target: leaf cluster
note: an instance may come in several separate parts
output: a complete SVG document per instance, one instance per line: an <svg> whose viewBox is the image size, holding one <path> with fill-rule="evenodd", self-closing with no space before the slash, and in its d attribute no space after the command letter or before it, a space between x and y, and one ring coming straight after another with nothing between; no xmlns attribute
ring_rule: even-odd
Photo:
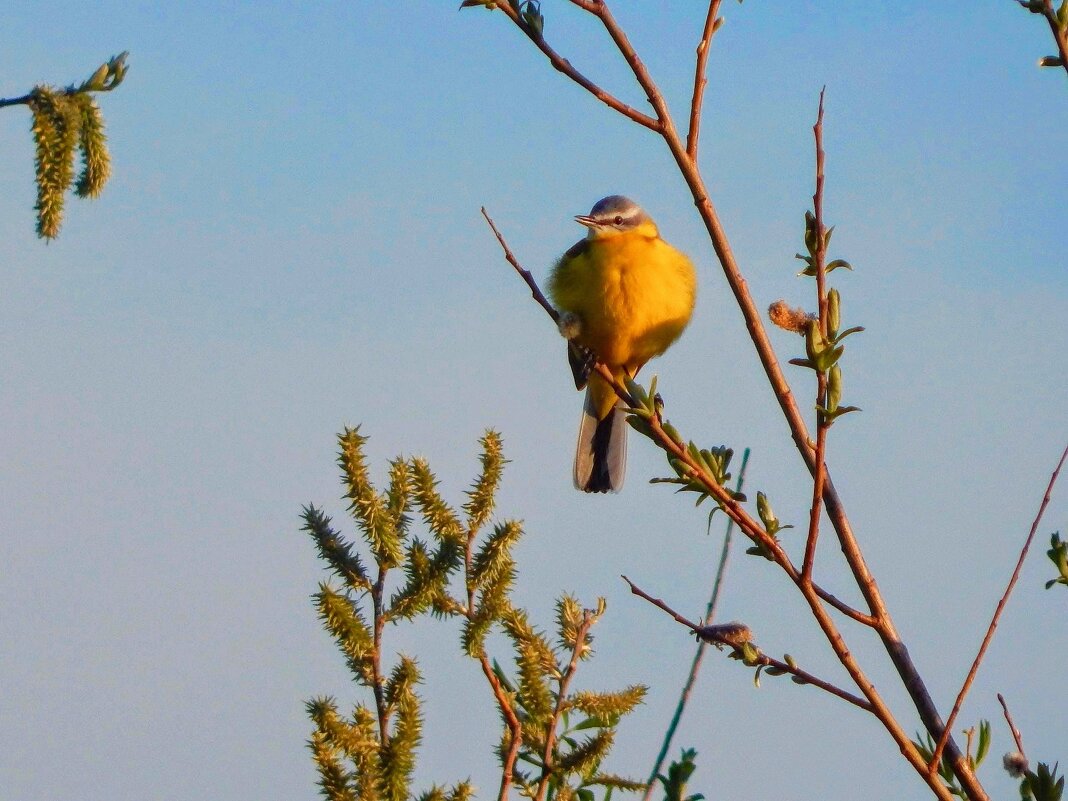
<svg viewBox="0 0 1068 801"><path fill-rule="evenodd" d="M409 785L422 732L417 663L402 654L387 678L382 666L382 634L386 624L411 620L422 614L462 619L461 646L467 656L480 660L501 688L503 729L499 753L503 764L513 750L509 715L520 722L519 760L534 769L513 770L513 783L533 798L544 785L551 798L593 801L592 788L639 790L644 784L599 770L612 745L618 721L644 699L645 687L633 686L617 692L569 691L579 663L593 656L590 629L605 612L604 600L587 610L571 595L563 595L556 603L556 638L552 641L531 623L527 612L513 604L510 593L517 572L512 550L524 532L516 520L489 525L505 461L500 436L491 430L481 438L480 470L458 512L441 497L437 479L425 460L396 458L389 463L389 488L380 492L371 481L365 455L366 438L357 427L340 433L338 460L350 512L373 564L369 567L356 546L334 528L329 517L312 505L303 509L304 526L340 587L323 582L314 598L321 622L337 643L357 682L374 693L375 709L358 703L350 717L343 716L332 698L316 698L306 707L316 727L309 744L318 768L321 793L332 801L399 801L410 797ZM487 656L487 637L496 628L511 642L515 669L508 672ZM466 801L472 789L463 781L450 789L435 787L419 797L428 801ZM404 574L396 590L387 597L387 576L399 568ZM411 527L417 514L427 534L415 537Z"/></svg>
<svg viewBox="0 0 1068 801"><path fill-rule="evenodd" d="M692 441L685 442L676 427L661 417L663 403L656 391L657 377L653 376L648 390L632 379L626 378L625 385L633 404L627 409L629 425L644 436L654 439L653 424L654 419L662 429L680 448L684 449L695 466L710 477L729 496L739 502L747 501L744 493L730 490L727 485L731 478L729 467L735 451L725 446L701 448ZM710 513L710 517L718 509L724 509L723 503L712 496L705 484L699 479L688 462L671 451L666 451L668 462L676 476L650 479L650 483L665 483L679 485L677 492L692 492L698 495L695 505L699 506L710 497L716 500L716 507Z"/></svg>
<svg viewBox="0 0 1068 801"><path fill-rule="evenodd" d="M697 754L695 749L682 749L679 760L672 761L666 775L659 774L655 777L662 785L664 792L664 801L703 801L703 794L685 795L686 785L696 767L695 759Z"/></svg>
<svg viewBox="0 0 1068 801"><path fill-rule="evenodd" d="M65 195L72 186L76 195L83 198L99 197L110 175L110 156L106 144L103 116L92 94L114 90L123 80L128 70L125 52L103 64L85 81L62 90L43 85L38 86L24 99L32 114L32 130L35 146L37 233L39 237L50 239L57 236L61 225ZM75 150L81 153L82 168L78 178L74 177Z"/></svg>
<svg viewBox="0 0 1068 801"><path fill-rule="evenodd" d="M1026 770L1020 785L1021 801L1061 801L1065 784L1065 779L1063 775L1058 777L1058 763L1051 769L1047 763L1039 763L1036 771Z"/></svg>
<svg viewBox="0 0 1068 801"><path fill-rule="evenodd" d="M767 534L774 540L778 540L778 532L795 527L791 524L782 524L777 518L765 493L761 491L757 493L757 512ZM754 545L746 549L746 554L760 556L773 561L773 556L769 549L761 541L756 541Z"/></svg>
<svg viewBox="0 0 1068 801"><path fill-rule="evenodd" d="M839 362L844 352L843 340L850 335L865 330L861 325L841 330L841 298L838 290L832 287L827 294L826 333L819 319L808 319L805 328L805 340L806 356L789 360L791 364L811 369L826 377L826 392L822 402L815 406L821 422L829 427L837 417L859 410L858 406L840 406L842 391L842 374ZM805 212L805 242L808 255L796 254L796 258L803 260L807 265L798 275L816 277L819 261L827 251L834 228L830 227L823 231L821 240L815 215L810 211ZM845 260L835 259L826 264L825 270L828 274L841 267L852 270L852 266Z"/></svg>
<svg viewBox="0 0 1068 801"><path fill-rule="evenodd" d="M570 692L569 687L579 662L592 657L590 629L606 611L603 597L594 609L584 609L576 598L565 593L556 603L556 641L551 643L545 634L532 627L524 610L513 609L500 621L514 648L515 676L510 676L494 661L495 675L512 700L524 735L517 761L528 767L514 770L514 781L524 795L537 798L539 786L546 785L548 798L593 801L595 787L605 788L607 798L612 790L639 791L646 787L641 781L604 772L599 768L611 749L620 720L642 702L648 688L636 684L619 691L600 692L588 691ZM504 737L500 752L503 760L508 737Z"/></svg>

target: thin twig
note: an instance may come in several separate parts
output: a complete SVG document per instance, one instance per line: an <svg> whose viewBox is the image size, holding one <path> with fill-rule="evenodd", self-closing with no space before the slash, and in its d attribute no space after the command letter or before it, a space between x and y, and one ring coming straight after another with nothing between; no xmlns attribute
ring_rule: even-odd
<svg viewBox="0 0 1068 801"><path fill-rule="evenodd" d="M828 303L826 285L826 233L823 217L823 202L825 153L822 146L825 87L820 94L817 120L813 128L816 154L816 185L813 197L815 245L815 250L813 254L818 302L818 323L821 336L825 341L829 334ZM824 413L817 410L817 434L815 454L815 469L809 525L802 571L802 581L811 581L818 538L826 471L825 463L827 434L830 422ZM826 408L828 381L826 371L817 371L816 406Z"/></svg>
<svg viewBox="0 0 1068 801"><path fill-rule="evenodd" d="M691 103L691 107L686 150L690 159L695 161L697 157L701 115L704 91L707 85L707 63L712 37L719 26L718 11L721 0L711 0L706 18L701 40L696 51L696 60L694 86Z"/></svg>
<svg viewBox="0 0 1068 801"><path fill-rule="evenodd" d="M560 315L544 295L530 272L522 267L516 259L495 224L486 211L485 207L481 207L480 211L491 228L502 248L506 259L526 283L530 289L533 297L556 323L559 323Z"/></svg>
<svg viewBox="0 0 1068 801"><path fill-rule="evenodd" d="M649 801L654 788L654 783L665 760L698 674L707 643L699 639L687 679L682 689L675 711L663 738L662 745L650 774L643 797L643 801ZM733 519L728 518L724 539L710 597L703 620L706 626L714 620L724 576L729 556L733 530L735 524ZM743 455L734 492L741 492L750 452L750 448L746 448Z"/></svg>
<svg viewBox="0 0 1068 801"><path fill-rule="evenodd" d="M385 620L383 596L387 568L380 564L377 578L371 590L374 622L373 633L372 688L376 704L376 708L379 726L380 740L383 747L389 744L390 738L388 729L389 713L386 702L384 690L384 681L381 671L381 643Z"/></svg>
<svg viewBox="0 0 1068 801"><path fill-rule="evenodd" d="M24 105L28 105L32 99L32 94L27 94L20 97L4 99L0 99L0 108L22 104Z"/></svg>
<svg viewBox="0 0 1068 801"><path fill-rule="evenodd" d="M1003 595L998 603L979 650L963 684L958 694L942 735L932 756L929 768L933 773L937 768L946 738L968 692L995 632L1000 617L1016 584L1029 549L1051 497L1052 491L1062 467L1068 457L1068 446L1066 446L1055 469L1052 474L1035 518L1031 526L1030 531L1020 552L1016 566Z"/></svg>
<svg viewBox="0 0 1068 801"><path fill-rule="evenodd" d="M1015 725L1010 713L1006 702L1001 693L997 693L997 698L1003 709L1004 716L1016 745L1017 750L1026 760L1026 757L1022 741L1022 736L1019 730Z"/></svg>
<svg viewBox="0 0 1068 801"><path fill-rule="evenodd" d="M795 676L807 684L811 684L868 712L872 712L873 708L871 703L820 678L796 666L760 653L753 665L770 667ZM737 650L738 646L734 643L716 639L705 639L707 635L704 626L699 626L676 612L661 599L651 596L642 590L625 575L621 577L628 583L631 592L656 606L671 616L678 622L689 628L702 640L731 647Z"/></svg>
<svg viewBox="0 0 1068 801"><path fill-rule="evenodd" d="M544 801L549 786L553 764L553 753L556 741L556 728L567 699L567 692L571 681L577 669L581 654L586 645L586 637L597 617L589 610L585 610L582 623L578 627L569 665L558 680L558 688L557 701L547 728L544 751L542 757L542 774L534 801Z"/></svg>
<svg viewBox="0 0 1068 801"><path fill-rule="evenodd" d="M512 701L505 692L485 653L480 653L479 660L482 670L491 688L500 711L510 732L510 743L503 759L498 801L507 801L513 777L514 767L522 741L522 725L513 707ZM465 582L467 593L467 604L463 611L464 616L473 623L476 617L475 597L476 591L475 582L471 580L475 532L472 528L467 534L464 558L465 572Z"/></svg>
<svg viewBox="0 0 1068 801"><path fill-rule="evenodd" d="M510 732L511 738L507 752L503 761L498 801L506 801L513 777L514 767L522 741L522 727L509 699L491 666L488 658L483 654L479 659L484 674L492 689L499 708L505 720Z"/></svg>
<svg viewBox="0 0 1068 801"><path fill-rule="evenodd" d="M523 21L509 3L502 3L496 6L510 18L515 25L545 54L554 68L568 77L602 102L637 123L651 130L660 131L660 126L656 120L623 102L587 78L574 68L568 60L564 58L548 44L542 35Z"/></svg>

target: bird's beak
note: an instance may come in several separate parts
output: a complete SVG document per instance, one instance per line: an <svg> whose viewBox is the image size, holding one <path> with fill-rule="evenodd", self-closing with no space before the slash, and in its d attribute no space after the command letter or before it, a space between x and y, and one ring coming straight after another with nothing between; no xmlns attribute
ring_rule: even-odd
<svg viewBox="0 0 1068 801"><path fill-rule="evenodd" d="M592 216L585 215L578 215L574 217L575 221L584 226L591 229L598 227L597 223Z"/></svg>

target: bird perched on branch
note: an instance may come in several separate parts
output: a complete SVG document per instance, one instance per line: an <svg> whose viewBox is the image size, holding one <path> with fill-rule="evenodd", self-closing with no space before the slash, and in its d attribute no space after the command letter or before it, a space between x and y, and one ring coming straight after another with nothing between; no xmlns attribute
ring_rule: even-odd
<svg viewBox="0 0 1068 801"><path fill-rule="evenodd" d="M597 202L588 215L575 216L575 220L589 229L586 237L570 248L555 264L548 286L554 304L560 312L559 328L568 341L568 354L577 389L587 388L574 465L575 487L586 492L619 491L624 479L626 452L626 424L622 406L611 385L591 369L596 360L607 366L618 381L634 376L648 360L663 353L681 334L691 318L696 296L696 273L689 258L660 238L656 224L640 206L624 196L612 195Z"/></svg>

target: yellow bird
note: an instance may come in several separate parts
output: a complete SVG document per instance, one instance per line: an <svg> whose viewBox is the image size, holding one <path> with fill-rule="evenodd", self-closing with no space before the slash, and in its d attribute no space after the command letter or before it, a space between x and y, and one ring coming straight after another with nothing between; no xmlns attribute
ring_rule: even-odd
<svg viewBox="0 0 1068 801"><path fill-rule="evenodd" d="M626 419L612 387L596 373L589 374L594 358L607 365L618 380L634 376L648 360L663 353L681 334L691 318L696 298L696 273L689 258L660 238L656 224L640 206L624 196L612 195L597 202L588 215L575 216L575 220L589 229L587 236L573 246L555 263L548 286L553 303L561 313L560 331L568 340L569 358L577 389L587 388L574 465L574 486L586 492L619 491L624 479L626 452Z"/></svg>

